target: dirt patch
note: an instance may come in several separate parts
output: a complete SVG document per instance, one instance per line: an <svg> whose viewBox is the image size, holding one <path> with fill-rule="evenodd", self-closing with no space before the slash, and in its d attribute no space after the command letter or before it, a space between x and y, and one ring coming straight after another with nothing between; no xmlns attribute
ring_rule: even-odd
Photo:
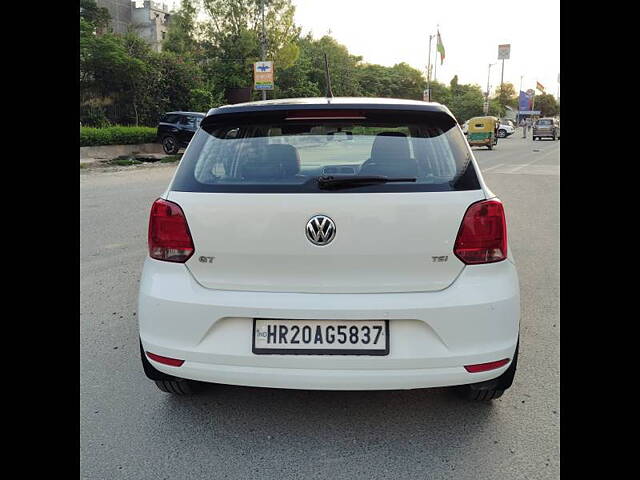
<svg viewBox="0 0 640 480"><path fill-rule="evenodd" d="M181 158L182 154L173 155L157 154L147 154L146 153L131 155L122 155L112 159L104 160L94 159L91 161L80 162L80 170L84 172L93 171L117 171L140 168L147 168L170 164L177 164Z"/></svg>

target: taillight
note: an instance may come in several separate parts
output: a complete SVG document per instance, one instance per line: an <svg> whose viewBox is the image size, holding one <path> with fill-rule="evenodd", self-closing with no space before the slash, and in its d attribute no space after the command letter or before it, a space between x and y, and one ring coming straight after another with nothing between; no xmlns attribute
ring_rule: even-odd
<svg viewBox="0 0 640 480"><path fill-rule="evenodd" d="M476 202L468 208L465 214L455 242L454 253L464 264L479 264L496 262L504 260L507 256L507 239L506 224L502 202L495 200Z"/></svg>
<svg viewBox="0 0 640 480"><path fill-rule="evenodd" d="M152 206L149 221L148 239L149 253L151 257L158 260L181 263L185 262L191 257L194 252L194 246L187 222L181 207L175 203L162 199L157 199Z"/></svg>

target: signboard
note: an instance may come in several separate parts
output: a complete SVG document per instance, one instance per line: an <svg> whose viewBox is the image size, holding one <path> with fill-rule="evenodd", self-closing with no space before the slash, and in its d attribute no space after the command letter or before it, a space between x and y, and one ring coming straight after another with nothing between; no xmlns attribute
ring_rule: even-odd
<svg viewBox="0 0 640 480"><path fill-rule="evenodd" d="M519 111L518 114L521 115L540 115L541 113L541 111L530 110L527 110L523 111Z"/></svg>
<svg viewBox="0 0 640 480"><path fill-rule="evenodd" d="M273 61L263 61L254 63L254 90L274 90Z"/></svg>
<svg viewBox="0 0 640 480"><path fill-rule="evenodd" d="M502 60L511 58L510 57L510 44L504 44L498 46L498 60Z"/></svg>
<svg viewBox="0 0 640 480"><path fill-rule="evenodd" d="M531 110L532 107L533 91L531 90L526 91L528 92L520 91L518 107L519 108L519 112L521 115L523 111Z"/></svg>

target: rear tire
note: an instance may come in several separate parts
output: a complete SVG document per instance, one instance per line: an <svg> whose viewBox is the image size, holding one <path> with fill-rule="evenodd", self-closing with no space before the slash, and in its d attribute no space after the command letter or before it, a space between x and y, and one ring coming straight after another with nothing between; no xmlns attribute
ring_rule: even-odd
<svg viewBox="0 0 640 480"><path fill-rule="evenodd" d="M144 373L149 379L154 381L157 387L164 392L182 396L189 395L199 392L205 386L201 383L193 380L184 379L172 376L159 371L153 367L147 358L140 340L140 352Z"/></svg>
<svg viewBox="0 0 640 480"><path fill-rule="evenodd" d="M498 131L498 137L500 138L504 138L508 135L506 135L506 130L502 129L501 129L499 130Z"/></svg>
<svg viewBox="0 0 640 480"><path fill-rule="evenodd" d="M156 380L155 383L158 388L159 389L164 392L180 396L188 396L200 392L202 389L202 384L191 380L175 378L171 380Z"/></svg>
<svg viewBox="0 0 640 480"><path fill-rule="evenodd" d="M457 393L467 400L476 401L490 401L501 397L504 393L512 384L516 372L519 347L518 341L512 362L506 371L500 376L494 379L488 381L464 385L457 387Z"/></svg>
<svg viewBox="0 0 640 480"><path fill-rule="evenodd" d="M461 392L463 397L468 400L475 401L490 401L499 398L504 394L504 390L476 390L468 389L462 392Z"/></svg>

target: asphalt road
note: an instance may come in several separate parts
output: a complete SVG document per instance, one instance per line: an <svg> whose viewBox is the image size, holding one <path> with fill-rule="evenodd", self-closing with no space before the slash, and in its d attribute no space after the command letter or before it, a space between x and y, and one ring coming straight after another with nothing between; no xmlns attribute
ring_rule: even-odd
<svg viewBox="0 0 640 480"><path fill-rule="evenodd" d="M320 392L217 386L196 397L178 398L162 393L145 377L140 366L135 312L139 276L146 249L147 218L151 202L165 190L175 166L158 167L111 173L80 173L81 201L81 405L81 479L240 479L257 478L298 479L302 478L361 479L559 479L559 179L559 142L522 140L519 134L499 141L497 150L473 149L488 184L504 203L508 215L510 243L519 267L522 301L521 342L518 369L513 387L493 404L466 403L446 389L381 392Z"/></svg>

